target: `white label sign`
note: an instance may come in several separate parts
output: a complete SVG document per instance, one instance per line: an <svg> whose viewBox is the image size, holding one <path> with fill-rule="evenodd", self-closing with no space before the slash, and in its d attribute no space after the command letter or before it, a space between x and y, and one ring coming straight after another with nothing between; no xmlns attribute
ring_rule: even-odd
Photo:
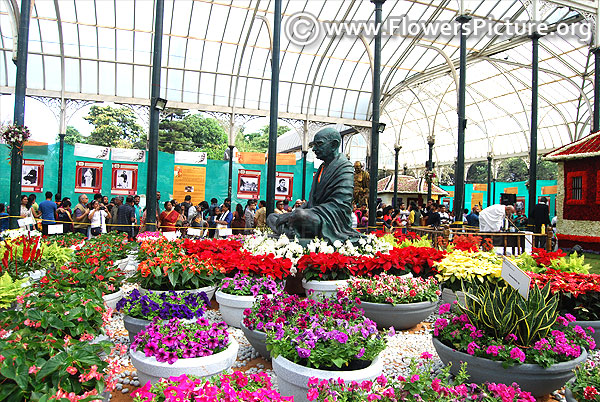
<svg viewBox="0 0 600 402"><path fill-rule="evenodd" d="M111 148L111 159L118 161L141 162L145 162L146 158L146 151L144 150L133 149Z"/></svg>
<svg viewBox="0 0 600 402"><path fill-rule="evenodd" d="M178 235L177 232L173 231L174 232L163 232L163 236L168 240L171 241L177 239Z"/></svg>
<svg viewBox="0 0 600 402"><path fill-rule="evenodd" d="M106 147L93 145L76 143L74 147L74 155L79 156L98 159L109 160L110 148Z"/></svg>
<svg viewBox="0 0 600 402"><path fill-rule="evenodd" d="M507 283L517 290L522 297L527 300L530 287L531 279L528 275L512 262L505 257L503 257L501 276Z"/></svg>
<svg viewBox="0 0 600 402"><path fill-rule="evenodd" d="M197 152L179 151L175 151L174 160L175 164L183 163L186 164L200 164L207 165L207 152Z"/></svg>
<svg viewBox="0 0 600 402"><path fill-rule="evenodd" d="M202 231L201 229L193 228L188 228L187 230L187 234L191 236L198 236L198 237L202 236Z"/></svg>
<svg viewBox="0 0 600 402"><path fill-rule="evenodd" d="M48 225L48 233L49 235L54 234L62 234L63 232L63 224L56 224L52 225Z"/></svg>

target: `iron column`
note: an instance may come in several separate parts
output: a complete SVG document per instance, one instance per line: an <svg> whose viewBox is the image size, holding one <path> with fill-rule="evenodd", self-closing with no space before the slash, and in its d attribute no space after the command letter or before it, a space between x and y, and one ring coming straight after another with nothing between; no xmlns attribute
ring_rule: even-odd
<svg viewBox="0 0 600 402"><path fill-rule="evenodd" d="M463 14L456 18L460 25L460 69L458 95L458 131L457 146L458 150L455 174L455 187L454 208L455 216L462 216L462 212L464 208L464 201L465 161L465 131L467 122L465 117L466 101L466 61L467 49L465 24L471 20L471 17Z"/></svg>
<svg viewBox="0 0 600 402"><path fill-rule="evenodd" d="M233 157L234 145L229 145L229 163L228 190L228 198L231 199L232 195L232 185L233 165Z"/></svg>
<svg viewBox="0 0 600 402"><path fill-rule="evenodd" d="M373 69L372 108L372 123L370 148L371 152L369 160L370 179L369 192L369 215L368 226L372 228L375 227L376 221L378 169L379 131L380 105L380 99L381 49L381 35L382 5L386 0L371 0L375 5L375 17L376 29Z"/></svg>
<svg viewBox="0 0 600 402"><path fill-rule="evenodd" d="M29 29L31 5L30 0L22 0L18 34L15 93L14 114L13 124L17 126L24 126L25 99L26 91L27 68L28 46ZM22 141L20 144L13 145L11 149L10 213L11 216L20 216L20 201L23 153L24 149ZM11 218L9 224L11 228L18 228L17 218Z"/></svg>
<svg viewBox="0 0 600 402"><path fill-rule="evenodd" d="M59 151L58 174L58 180L57 193L61 195L62 197L62 187L63 171L64 151L64 147L65 133L59 133Z"/></svg>
<svg viewBox="0 0 600 402"><path fill-rule="evenodd" d="M594 73L594 108L593 113L592 132L598 132L600 129L600 47L593 50L595 58Z"/></svg>
<svg viewBox="0 0 600 402"><path fill-rule="evenodd" d="M488 164L487 167L487 205L488 207L492 205L492 188L491 184L492 170L492 156L490 152L487 157Z"/></svg>
<svg viewBox="0 0 600 402"><path fill-rule="evenodd" d="M150 109L150 119L149 130L148 153L147 188L146 203L147 211L146 226L149 231L157 231L156 218L158 205L156 199L157 189L158 149L158 131L159 126L160 112L156 107L157 100L160 95L162 43L163 29L164 0L156 0L153 54Z"/></svg>
<svg viewBox="0 0 600 402"><path fill-rule="evenodd" d="M269 130L268 154L267 175L267 216L274 212L275 189L276 169L277 136L278 104L280 46L281 14L282 0L275 0L275 6L273 30L272 68L271 81L270 117Z"/></svg>
<svg viewBox="0 0 600 402"><path fill-rule="evenodd" d="M306 173L307 157L308 151L303 149L302 154L302 193L301 191L302 196L302 200L306 199L305 195L306 185Z"/></svg>
<svg viewBox="0 0 600 402"><path fill-rule="evenodd" d="M540 34L535 32L532 36L532 93L531 116L530 158L529 181L529 186L528 190L529 196L529 201L528 216L532 218L535 205L536 205L537 183L537 141L538 109L539 57L538 59L539 42Z"/></svg>
<svg viewBox="0 0 600 402"><path fill-rule="evenodd" d="M398 164L399 154L401 147L400 145L396 145L394 148L395 152L395 162L394 183L394 193L393 204L394 208L397 208L398 206L397 198L398 194L398 188L397 184L398 178Z"/></svg>
<svg viewBox="0 0 600 402"><path fill-rule="evenodd" d="M431 134L428 138L428 150L429 154L427 166L427 172L430 174L433 169L433 147L435 143L435 139ZM432 183L430 179L427 180L428 184L427 197L427 202L430 198L431 200L432 188Z"/></svg>

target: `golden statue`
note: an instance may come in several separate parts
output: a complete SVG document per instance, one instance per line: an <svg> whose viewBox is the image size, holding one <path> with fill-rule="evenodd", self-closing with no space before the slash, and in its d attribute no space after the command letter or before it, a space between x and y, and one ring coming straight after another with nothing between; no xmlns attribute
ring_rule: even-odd
<svg viewBox="0 0 600 402"><path fill-rule="evenodd" d="M369 186L370 178L369 173L363 170L362 163L357 160L354 164L354 184L353 201L357 207L358 206L368 203L369 191Z"/></svg>

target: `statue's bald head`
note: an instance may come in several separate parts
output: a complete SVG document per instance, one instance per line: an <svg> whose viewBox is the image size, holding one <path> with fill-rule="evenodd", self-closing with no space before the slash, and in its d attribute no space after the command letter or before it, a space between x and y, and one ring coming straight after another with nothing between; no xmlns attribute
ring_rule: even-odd
<svg viewBox="0 0 600 402"><path fill-rule="evenodd" d="M315 134L313 141L311 143L314 152L318 158L327 162L336 157L339 152L339 148L342 140L339 132L333 128L324 128Z"/></svg>
<svg viewBox="0 0 600 402"><path fill-rule="evenodd" d="M319 131L315 134L314 141L318 141L316 140L321 139L328 141L337 141L339 147L339 144L340 146L342 140L339 131L333 128L324 128Z"/></svg>

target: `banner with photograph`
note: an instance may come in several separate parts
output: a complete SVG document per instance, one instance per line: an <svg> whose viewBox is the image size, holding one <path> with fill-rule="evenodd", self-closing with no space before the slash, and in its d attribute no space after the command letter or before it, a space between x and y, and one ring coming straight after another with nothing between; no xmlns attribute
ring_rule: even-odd
<svg viewBox="0 0 600 402"><path fill-rule="evenodd" d="M138 165L134 164L117 164L112 164L111 189L111 194L128 195L135 195L137 191L137 185Z"/></svg>
<svg viewBox="0 0 600 402"><path fill-rule="evenodd" d="M286 199L291 200L293 195L293 182L294 174L287 172L276 172L276 178L275 185L276 183L275 194L275 200L284 200Z"/></svg>
<svg viewBox="0 0 600 402"><path fill-rule="evenodd" d="M110 148L101 146L92 145L76 143L74 146L74 156L76 156L99 159L109 160L110 152Z"/></svg>
<svg viewBox="0 0 600 402"><path fill-rule="evenodd" d="M102 185L102 169L103 165L102 162L92 162L76 161L75 191L77 193L100 193Z"/></svg>
<svg viewBox="0 0 600 402"><path fill-rule="evenodd" d="M238 171L238 191L237 198L242 199L258 199L260 195L260 183L261 171L255 170L248 170L242 169Z"/></svg>
<svg viewBox="0 0 600 402"><path fill-rule="evenodd" d="M44 160L36 160L24 159L22 165L22 192L42 192L43 188Z"/></svg>
<svg viewBox="0 0 600 402"><path fill-rule="evenodd" d="M206 171L205 167L179 165L175 165L174 168L173 194L173 198L179 202L183 202L186 195L190 195L192 199L192 203L195 205L204 200L205 196Z"/></svg>
<svg viewBox="0 0 600 402"><path fill-rule="evenodd" d="M111 148L111 160L116 161L137 162L144 163L146 159L146 150L131 149L115 148Z"/></svg>
<svg viewBox="0 0 600 402"><path fill-rule="evenodd" d="M184 164L200 164L207 165L207 152L199 152L179 151L175 151L174 158L174 163L177 164L183 163Z"/></svg>

